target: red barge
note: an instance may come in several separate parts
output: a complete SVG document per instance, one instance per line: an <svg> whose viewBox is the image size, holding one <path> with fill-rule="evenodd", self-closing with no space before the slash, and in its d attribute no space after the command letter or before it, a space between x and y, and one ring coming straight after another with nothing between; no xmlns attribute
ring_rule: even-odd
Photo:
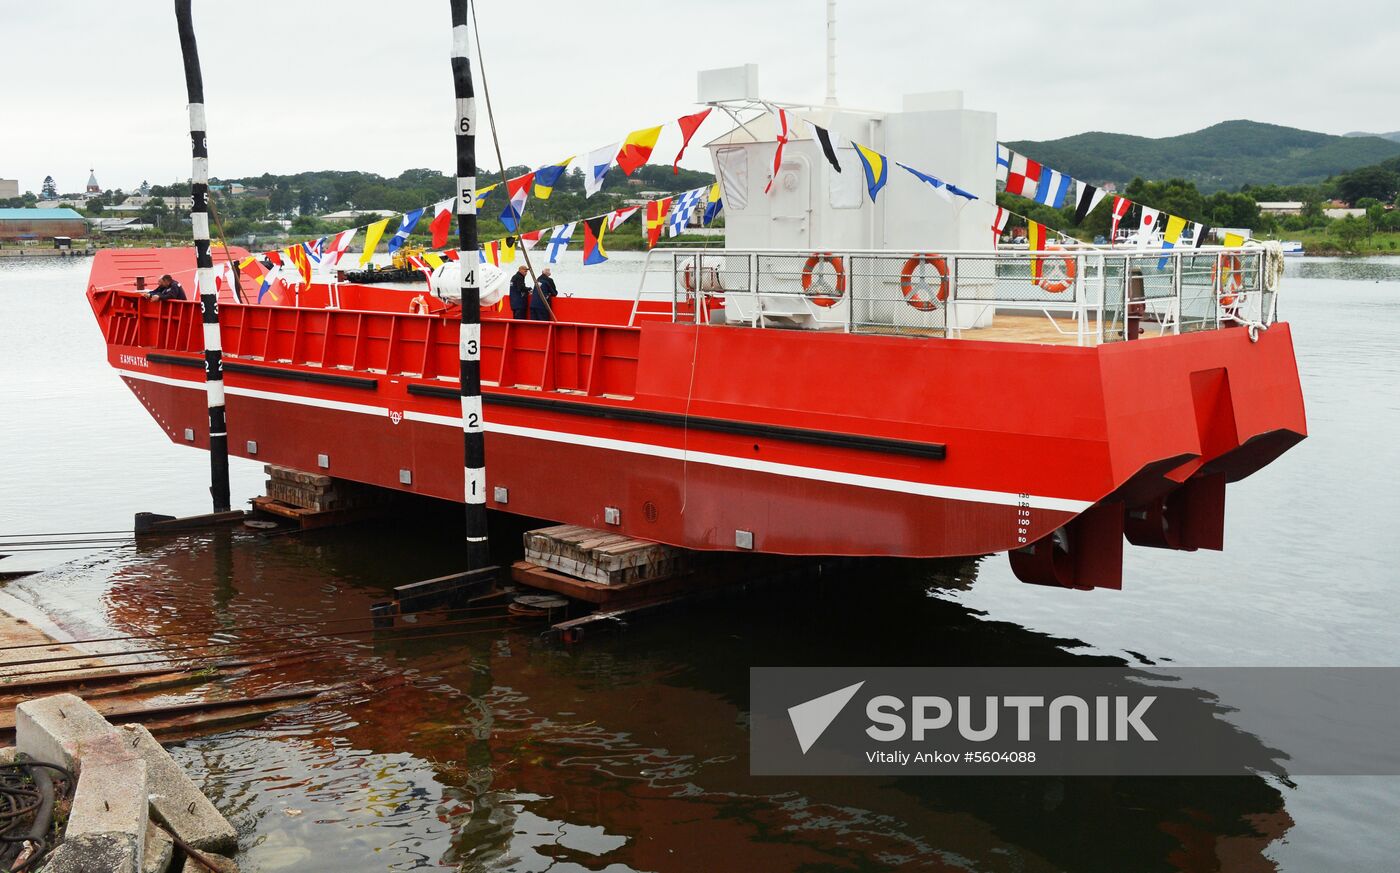
<svg viewBox="0 0 1400 873"><path fill-rule="evenodd" d="M1123 543L1181 549L1222 549L1225 486L1264 467L1307 433L1289 326L1275 321L1270 254L1255 247L1234 251L1207 248L1169 254L1090 249L1054 255L1075 261L1078 279L1069 294L1045 295L1030 278L1027 252L953 254L947 298L930 311L900 296L899 268L920 252L831 252L851 280L836 307L800 283L807 252L655 250L645 272L670 274L669 290L625 299L558 297L554 322L518 321L483 310L483 369L490 509L603 529L696 550L744 550L788 554L942 557L1007 552L1023 580L1078 588L1121 587ZM415 292L331 282L299 287L293 305L252 305L225 298L220 307L230 450L234 455L449 500L462 501L457 310L437 298L429 314L410 312ZM95 258L88 295L113 367L174 443L208 448L199 302L154 301L135 291L137 279L191 270L193 250L104 250ZM1224 304L1219 276L1238 263L1243 286ZM705 294L689 293L698 273Z"/></svg>
<svg viewBox="0 0 1400 873"><path fill-rule="evenodd" d="M515 321L488 305L500 288L483 279L481 349L488 508L694 549L805 555L944 557L1006 552L1024 581L1076 588L1121 587L1123 543L1185 550L1222 548L1226 486L1261 469L1307 434L1290 328L1275 318L1283 255L1277 246L1146 248L981 249L996 222L996 116L964 108L959 92L907 95L900 112L868 112L835 105L791 107L780 123L757 96L756 68L701 72L698 101L723 110L737 126L707 144L724 197L724 249L652 248L632 297L560 296L551 321ZM224 294L219 316L229 449L238 456L448 500L463 501L463 439L456 264L447 264L432 283L432 294L344 282L344 276L298 279L276 303L257 306ZM174 442L208 448L200 304L145 299L137 279L192 271L192 251L100 251L87 291L113 366ZM857 131L869 154L907 155L958 182L960 197L930 193L932 177L900 172L867 184L854 143L788 122L801 117L819 131ZM589 266L572 284L587 287Z"/></svg>

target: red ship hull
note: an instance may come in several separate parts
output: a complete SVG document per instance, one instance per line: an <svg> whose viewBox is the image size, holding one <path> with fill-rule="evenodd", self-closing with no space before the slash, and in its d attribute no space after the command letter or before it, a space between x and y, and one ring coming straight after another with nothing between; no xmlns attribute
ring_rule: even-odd
<svg viewBox="0 0 1400 873"><path fill-rule="evenodd" d="M1290 329L1278 323L1252 342L1245 329L1218 330L1083 348L966 340L918 339L650 322L624 327L631 301L560 299L557 322L516 322L487 315L483 328L488 494L492 509L604 529L692 549L752 549L768 553L937 557L1009 551L1022 579L1074 587L1119 586L1122 541L1175 548L1220 548L1224 486L1261 468L1307 434ZM463 485L456 321L448 317L409 314L403 292L341 286L366 309L316 307L326 288L313 285L297 308L226 303L221 307L230 451L239 456L460 502ZM124 292L99 260L89 296L108 343L109 361L174 442L208 447L197 303L149 302Z"/></svg>

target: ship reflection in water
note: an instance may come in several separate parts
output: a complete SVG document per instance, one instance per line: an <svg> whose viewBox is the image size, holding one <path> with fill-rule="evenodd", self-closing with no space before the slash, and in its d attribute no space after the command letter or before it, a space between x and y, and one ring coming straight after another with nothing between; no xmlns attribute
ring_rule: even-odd
<svg viewBox="0 0 1400 873"><path fill-rule="evenodd" d="M351 635L294 641L278 648L314 651L271 677L241 681L238 693L255 693L277 683L308 681L343 686L340 699L288 710L262 725L191 741L175 751L240 829L245 870L348 871L445 867L466 870L838 870L925 869L1122 871L1273 869L1263 850L1293 825L1279 790L1263 778L753 778L747 772L746 708L749 665L1088 665L1116 660L1071 652L1082 644L987 619L941 593L972 585L977 563L870 563L805 586L771 587L639 624L624 635L563 649L540 644L537 625L509 627L499 618L454 628L458 635L418 640ZM107 623L125 633L196 631L200 639L248 625L361 617L389 586L452 571L459 564L451 512L386 528L368 527L296 538L220 533L100 557L26 580L26 587L54 609L100 591ZM324 633L311 625L278 633Z"/></svg>

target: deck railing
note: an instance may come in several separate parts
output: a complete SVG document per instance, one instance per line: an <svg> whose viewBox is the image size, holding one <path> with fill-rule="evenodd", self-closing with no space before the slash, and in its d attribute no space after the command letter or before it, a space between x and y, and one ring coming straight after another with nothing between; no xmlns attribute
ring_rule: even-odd
<svg viewBox="0 0 1400 873"><path fill-rule="evenodd" d="M1266 327L1276 318L1276 288L1269 283L1271 259L1282 256L1262 247L1150 250L1083 247L1034 252L1012 248L992 252L836 251L656 249L647 254L630 321L659 318L765 327L801 327L849 332L956 338L984 336L978 332L1019 316L1051 341L1090 345L1130 338L1214 329L1235 324Z"/></svg>

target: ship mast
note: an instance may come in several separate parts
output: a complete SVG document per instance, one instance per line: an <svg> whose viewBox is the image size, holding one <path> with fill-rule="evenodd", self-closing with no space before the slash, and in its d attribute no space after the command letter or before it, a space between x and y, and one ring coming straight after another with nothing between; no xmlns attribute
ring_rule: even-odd
<svg viewBox="0 0 1400 873"><path fill-rule="evenodd" d="M227 435L217 288L214 279L209 232L207 128L201 71L191 13L191 0L174 0L186 82L192 150L191 194L192 202L190 217L196 254L196 283L202 314L211 473L211 492L214 513L227 512L231 509Z"/></svg>
<svg viewBox="0 0 1400 873"><path fill-rule="evenodd" d="M459 226L459 257L461 308L459 348L461 405L464 441L466 538L468 571L484 568L489 564L489 550L486 496L484 423L480 371L481 338L477 216L476 211L476 111L469 55L468 0L450 0L452 23L451 64L456 104L454 131L456 146L457 211Z"/></svg>
<svg viewBox="0 0 1400 873"><path fill-rule="evenodd" d="M827 0L826 6L827 10L826 36L827 50L827 67L826 104L830 106L835 106L837 102L836 97L836 0Z"/></svg>

